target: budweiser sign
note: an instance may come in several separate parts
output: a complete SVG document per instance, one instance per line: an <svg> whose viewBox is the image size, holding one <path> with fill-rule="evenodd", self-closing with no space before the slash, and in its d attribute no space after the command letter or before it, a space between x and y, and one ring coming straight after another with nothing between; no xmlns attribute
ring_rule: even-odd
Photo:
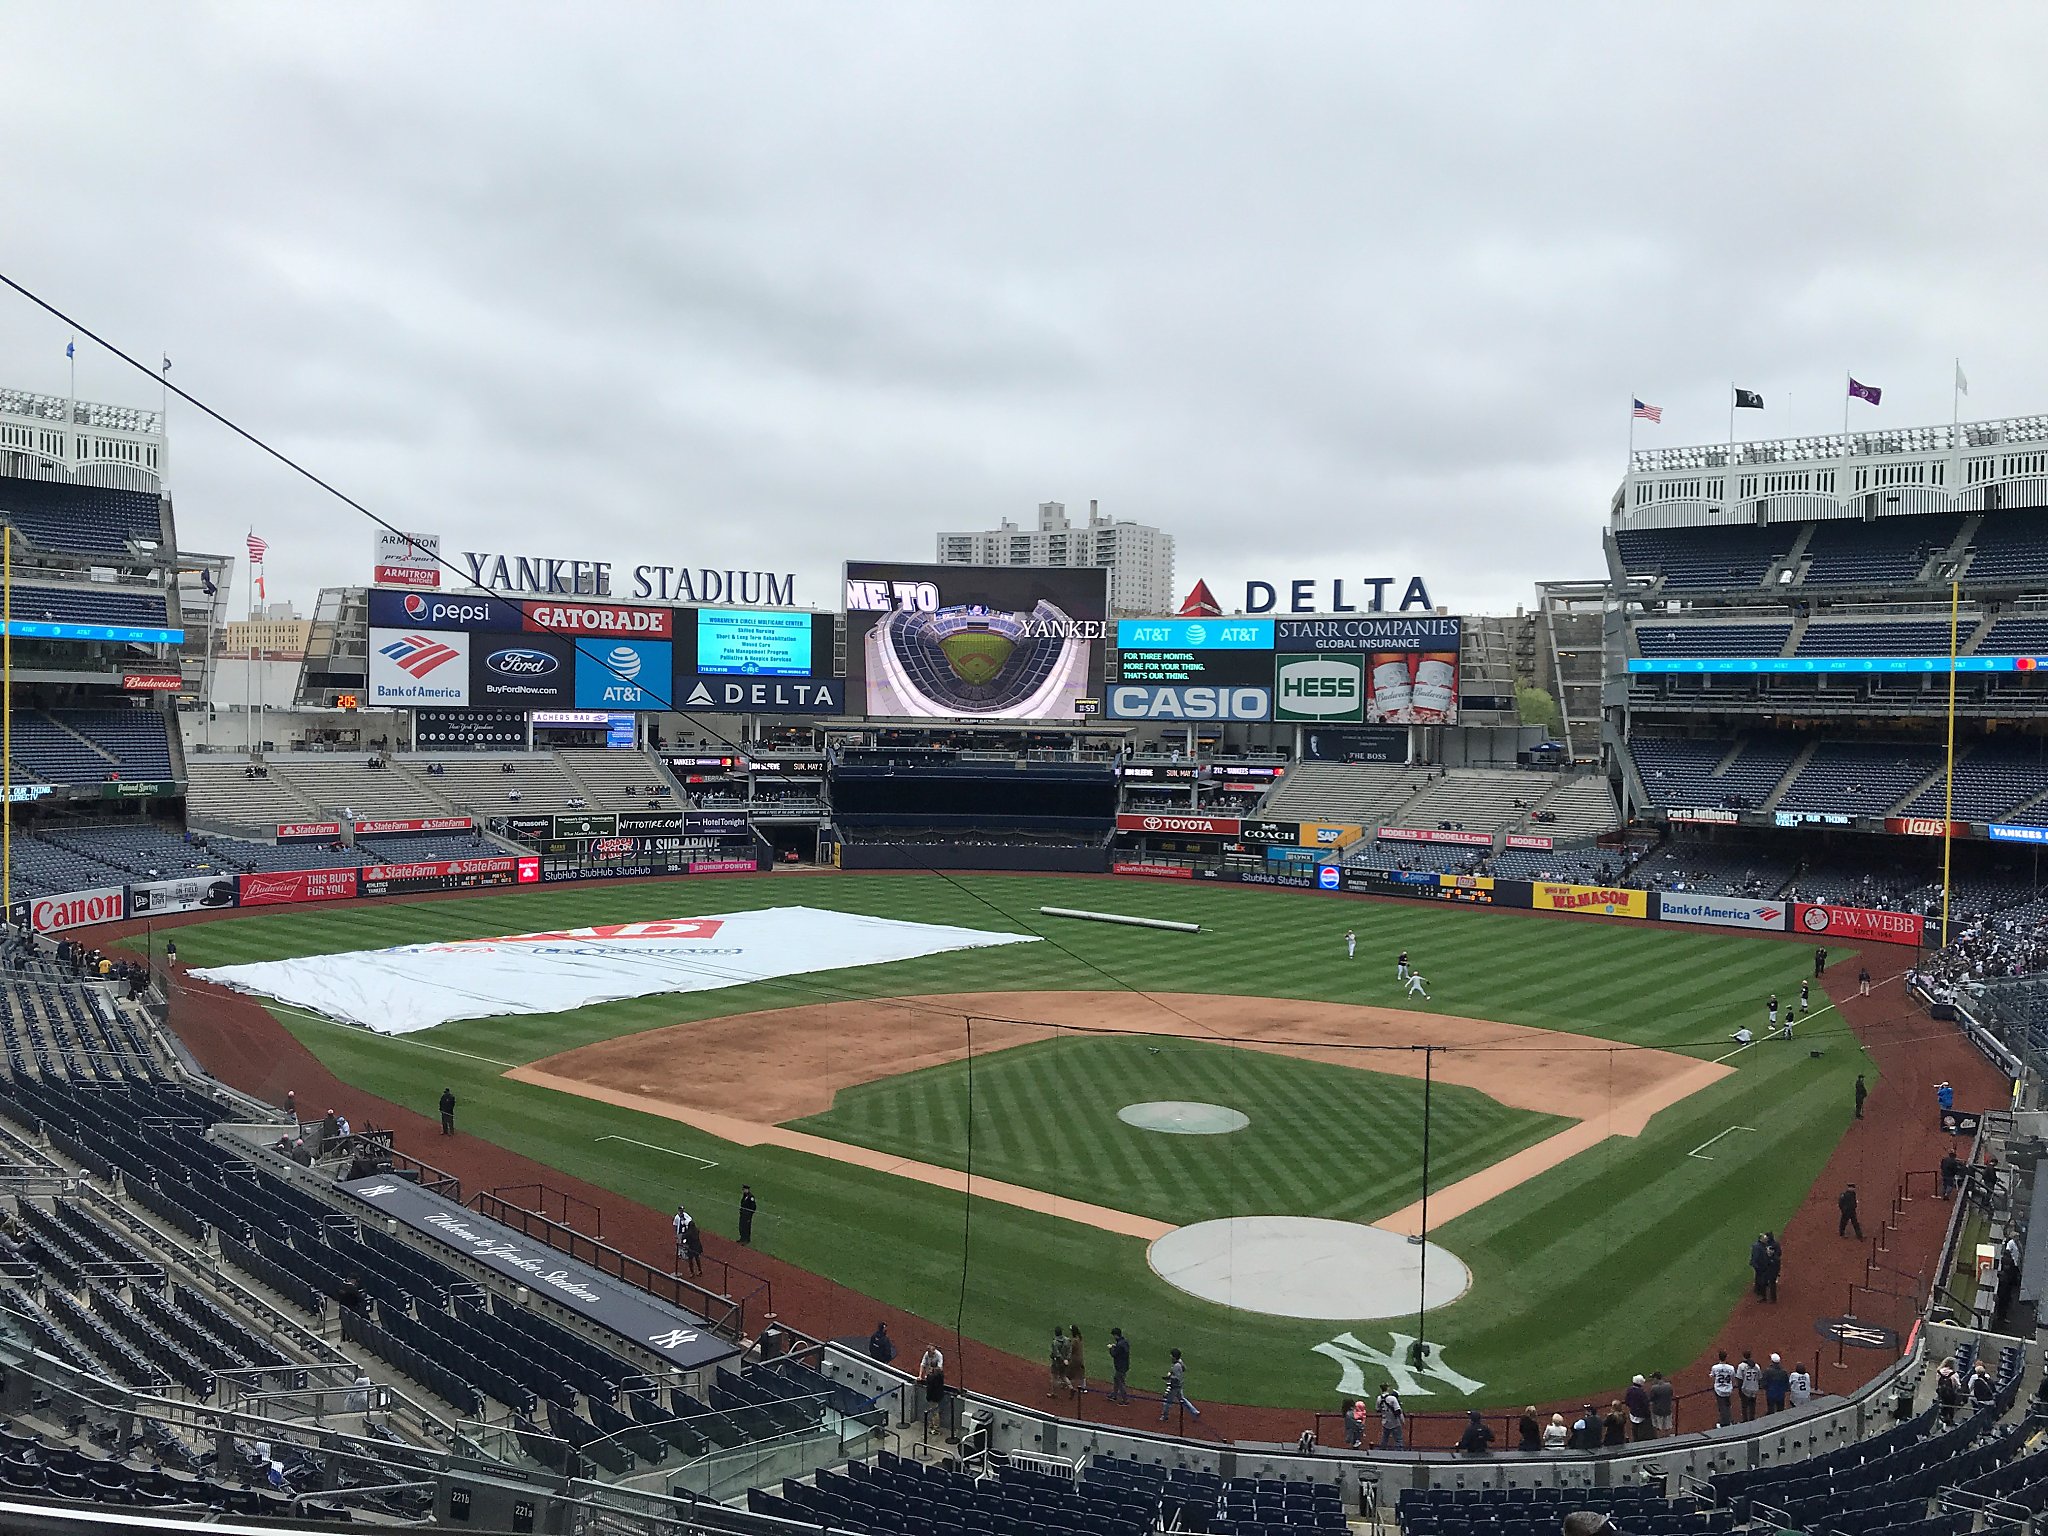
<svg viewBox="0 0 2048 1536"><path fill-rule="evenodd" d="M354 868L244 874L239 877L239 902L242 907L339 899L353 897L358 894L358 870Z"/></svg>
<svg viewBox="0 0 2048 1536"><path fill-rule="evenodd" d="M1117 816L1117 831L1206 835L1233 837L1240 833L1240 818L1209 816L1123 813Z"/></svg>
<svg viewBox="0 0 2048 1536"><path fill-rule="evenodd" d="M121 687L128 691L164 691L175 692L183 686L181 677L175 674L133 673L123 672Z"/></svg>
<svg viewBox="0 0 2048 1536"><path fill-rule="evenodd" d="M358 836L367 835L468 831L474 827L470 817L442 817L431 818L371 820L354 822L354 830Z"/></svg>

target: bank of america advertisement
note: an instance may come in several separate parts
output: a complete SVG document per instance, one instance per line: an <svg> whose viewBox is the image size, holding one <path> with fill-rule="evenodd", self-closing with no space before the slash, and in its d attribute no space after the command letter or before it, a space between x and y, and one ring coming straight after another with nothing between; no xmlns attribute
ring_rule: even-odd
<svg viewBox="0 0 2048 1536"><path fill-rule="evenodd" d="M370 629L367 678L368 704L407 707L467 707L470 703L470 667L473 635L465 631L444 629Z"/></svg>
<svg viewBox="0 0 2048 1536"><path fill-rule="evenodd" d="M845 569L848 709L863 708L868 717L1069 721L1081 718L1080 701L1101 699L1107 643L1108 571L1094 568L986 567L849 562Z"/></svg>

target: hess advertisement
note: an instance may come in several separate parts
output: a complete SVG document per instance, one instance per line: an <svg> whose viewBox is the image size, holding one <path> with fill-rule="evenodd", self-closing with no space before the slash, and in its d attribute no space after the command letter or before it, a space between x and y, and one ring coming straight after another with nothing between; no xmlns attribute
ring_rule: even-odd
<svg viewBox="0 0 2048 1536"><path fill-rule="evenodd" d="M863 708L868 717L1025 720L1074 720L1082 717L1078 701L1100 699L1109 633L1106 621L1108 572L1098 568L1013 568L849 562L845 569L848 709Z"/></svg>
<svg viewBox="0 0 2048 1536"><path fill-rule="evenodd" d="M1455 724L1458 717L1458 652L1462 628L1456 618L1404 620L1338 619L1280 620L1275 622L1274 719L1315 724Z"/></svg>

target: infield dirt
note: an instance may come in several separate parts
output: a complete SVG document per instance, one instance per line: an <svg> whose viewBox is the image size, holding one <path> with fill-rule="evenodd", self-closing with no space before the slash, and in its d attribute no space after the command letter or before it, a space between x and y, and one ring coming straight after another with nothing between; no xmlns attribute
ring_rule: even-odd
<svg viewBox="0 0 2048 1536"><path fill-rule="evenodd" d="M1204 1039L1357 1069L1420 1078L1428 1045L1436 1079L1476 1090L1504 1105L1571 1119L1574 1125L1430 1195L1433 1225L1461 1216L1614 1135L1637 1137L1655 1114L1730 1074L1732 1068L1670 1052L1527 1026L1386 1008L1295 1000L1192 994L1009 991L809 1005L681 1024L593 1043L507 1072L516 1080L676 1120L738 1145L776 1145L958 1190L966 1180L959 1171L792 1130L779 1123L829 1111L838 1090L960 1060L980 1055L1047 1038L1060 1029ZM976 1195L1151 1240L1172 1229L1169 1223L1069 1200L1047 1191L977 1177ZM1374 1224L1405 1235L1419 1231L1420 1207L1408 1207Z"/></svg>

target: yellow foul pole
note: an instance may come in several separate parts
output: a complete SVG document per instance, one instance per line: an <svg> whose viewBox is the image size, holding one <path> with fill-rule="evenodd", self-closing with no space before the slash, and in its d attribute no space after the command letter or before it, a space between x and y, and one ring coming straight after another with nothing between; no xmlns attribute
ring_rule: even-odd
<svg viewBox="0 0 2048 1536"><path fill-rule="evenodd" d="M1943 850L1941 929L1941 944L1945 949L1949 940L1950 874L1953 839L1950 835L1953 816L1953 773L1955 757L1955 731L1956 673L1958 649L1958 620L1960 584L1958 579L1952 580L1947 711Z"/></svg>

